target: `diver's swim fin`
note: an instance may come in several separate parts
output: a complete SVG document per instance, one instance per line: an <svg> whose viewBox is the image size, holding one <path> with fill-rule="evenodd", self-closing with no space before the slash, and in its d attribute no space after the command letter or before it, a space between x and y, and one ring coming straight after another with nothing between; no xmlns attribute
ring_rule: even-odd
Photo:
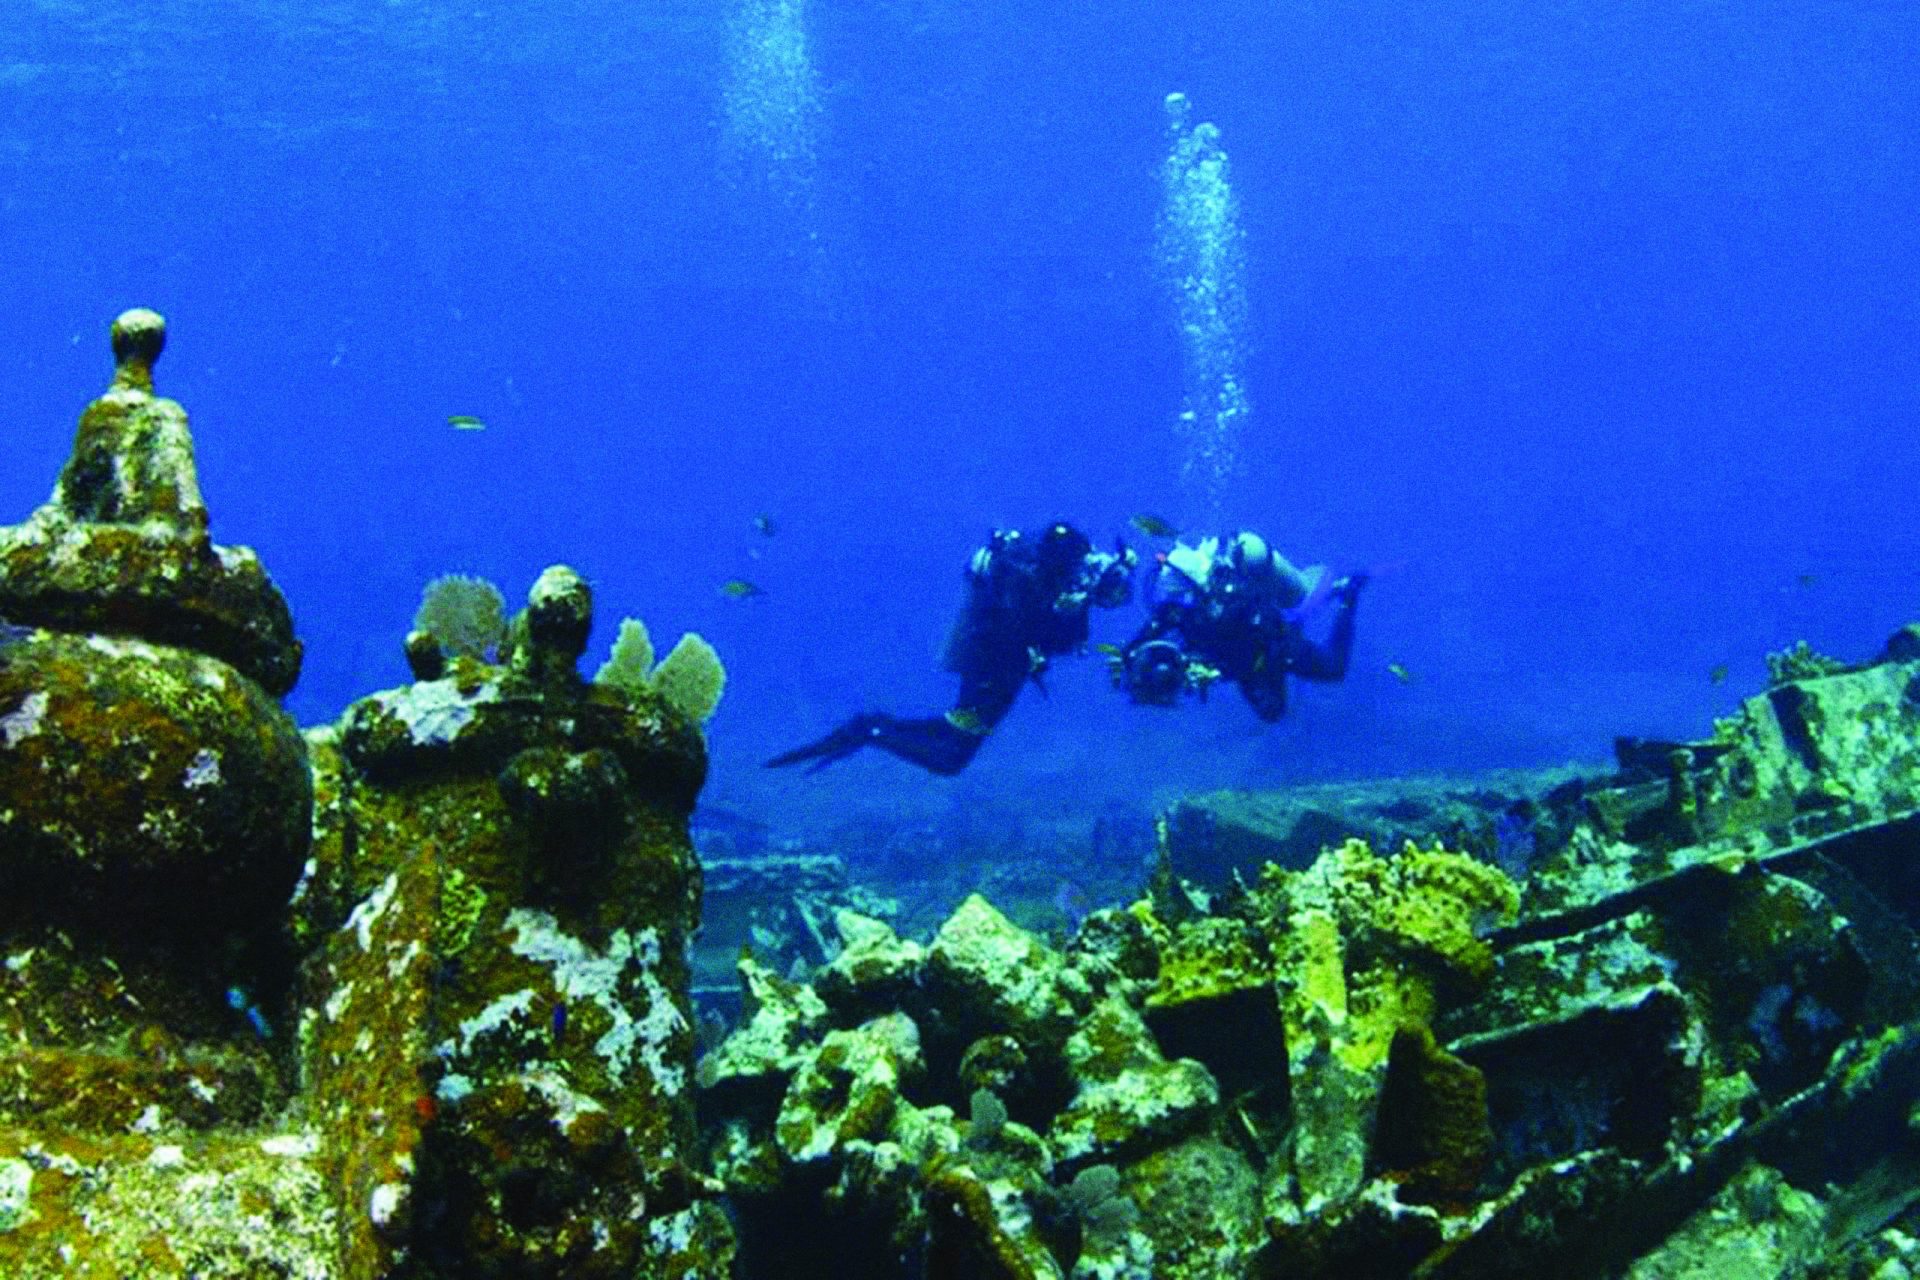
<svg viewBox="0 0 1920 1280"><path fill-rule="evenodd" d="M812 761L807 773L814 773L852 754L873 741L880 732L884 717L869 713L853 717L820 739L780 754L766 761L764 767L781 768Z"/></svg>
<svg viewBox="0 0 1920 1280"><path fill-rule="evenodd" d="M809 763L808 774L814 773L870 745L933 773L949 777L964 769L986 737L986 728L964 729L945 716L903 720L880 713L867 713L852 718L822 738L767 760L764 767L777 768Z"/></svg>

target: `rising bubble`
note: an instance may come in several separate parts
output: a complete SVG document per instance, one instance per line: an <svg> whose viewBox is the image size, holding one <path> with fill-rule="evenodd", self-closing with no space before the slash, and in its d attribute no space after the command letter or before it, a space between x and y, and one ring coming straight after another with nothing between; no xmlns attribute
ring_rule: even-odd
<svg viewBox="0 0 1920 1280"><path fill-rule="evenodd" d="M1163 198L1156 252L1158 270L1174 301L1183 355L1183 406L1177 422L1182 445L1182 478L1212 512L1221 509L1225 487L1236 467L1240 426L1250 412L1242 377L1246 319L1243 238L1220 130L1210 122L1192 123L1191 104L1184 94L1172 93L1164 100L1169 150L1162 167Z"/></svg>

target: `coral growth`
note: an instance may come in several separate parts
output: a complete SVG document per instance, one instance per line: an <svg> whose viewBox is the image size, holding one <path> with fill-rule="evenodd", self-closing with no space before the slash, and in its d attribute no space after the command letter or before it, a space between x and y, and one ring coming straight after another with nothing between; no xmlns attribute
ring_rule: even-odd
<svg viewBox="0 0 1920 1280"><path fill-rule="evenodd" d="M507 633L504 596L493 583L481 577L453 574L435 578L426 585L413 624L414 631L430 636L447 656L460 656L483 661L492 659Z"/></svg>
<svg viewBox="0 0 1920 1280"><path fill-rule="evenodd" d="M654 649L647 628L636 618L622 621L611 655L594 676L594 683L635 696L652 695L661 699L694 722L704 724L716 711L725 685L725 670L715 649L695 633L685 633L658 666L654 666Z"/></svg>

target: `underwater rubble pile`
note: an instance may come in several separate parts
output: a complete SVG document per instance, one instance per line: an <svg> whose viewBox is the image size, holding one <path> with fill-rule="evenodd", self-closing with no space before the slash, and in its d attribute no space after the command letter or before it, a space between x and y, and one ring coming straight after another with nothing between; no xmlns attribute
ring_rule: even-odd
<svg viewBox="0 0 1920 1280"><path fill-rule="evenodd" d="M884 920L905 935L930 937L956 905L977 892L1019 925L1057 942L1069 937L1098 902L1124 901L1138 892L1154 846L1155 817L1150 809L1107 803L1088 820L1085 812L1041 819L972 794L957 798L951 815L885 822L876 814L770 837L766 826L703 800L693 819L693 838L703 869L702 919L691 960L695 1003L705 1022L737 1016L742 991L734 968L742 947L750 947L760 963L785 974L804 973L832 959L840 945L834 922L842 908Z"/></svg>
<svg viewBox="0 0 1920 1280"><path fill-rule="evenodd" d="M726 928L803 931L815 963L791 969L758 947L738 957L741 1014L697 1061L692 999L703 873L688 831L707 765L698 719L647 684L582 680L593 598L570 569L549 568L492 654L407 639L415 682L361 699L336 724L300 733L278 705L301 663L288 608L251 552L211 543L184 412L151 386L165 327L148 311L116 322L114 385L87 410L50 502L0 535L0 1269L6 1277L591 1278L928 1277L932 1280L1799 1276L1891 1280L1920 1273L1920 625L1857 667L1798 650L1774 658L1771 683L1701 742L1620 741L1614 771L1189 798L1160 823L1157 870L1137 902L1090 912L1051 942L976 893L923 938L903 935L842 864L747 839L719 868Z"/></svg>
<svg viewBox="0 0 1920 1280"><path fill-rule="evenodd" d="M1094 913L1065 948L1052 949L974 897L924 947L850 911L839 918L845 949L807 984L742 960L747 1022L700 1065L707 1144L735 1205L745 1273L1048 1277L1873 1276L1888 1280L1920 1269L1920 1245L1900 1227L1920 1197L1920 812L1920 627L1907 627L1859 669L1797 653L1776 659L1773 684L1701 743L1619 742L1616 772L1530 780L1539 787L1448 789L1333 820L1364 828L1431 816L1472 837L1476 855L1406 842L1396 854L1350 836L1303 865L1223 866L1221 850L1285 850L1325 797L1209 797L1183 803L1162 823L1163 871L1147 899ZM1217 884L1213 892L1175 874L1188 850Z"/></svg>

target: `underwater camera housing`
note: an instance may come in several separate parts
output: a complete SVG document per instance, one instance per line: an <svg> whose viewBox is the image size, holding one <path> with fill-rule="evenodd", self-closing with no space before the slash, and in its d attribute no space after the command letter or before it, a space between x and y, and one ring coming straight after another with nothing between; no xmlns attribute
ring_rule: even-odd
<svg viewBox="0 0 1920 1280"><path fill-rule="evenodd" d="M1183 694L1196 688L1190 676L1190 663L1185 653L1172 641L1162 639L1148 642L1129 653L1116 675L1132 701L1139 705L1174 706Z"/></svg>

